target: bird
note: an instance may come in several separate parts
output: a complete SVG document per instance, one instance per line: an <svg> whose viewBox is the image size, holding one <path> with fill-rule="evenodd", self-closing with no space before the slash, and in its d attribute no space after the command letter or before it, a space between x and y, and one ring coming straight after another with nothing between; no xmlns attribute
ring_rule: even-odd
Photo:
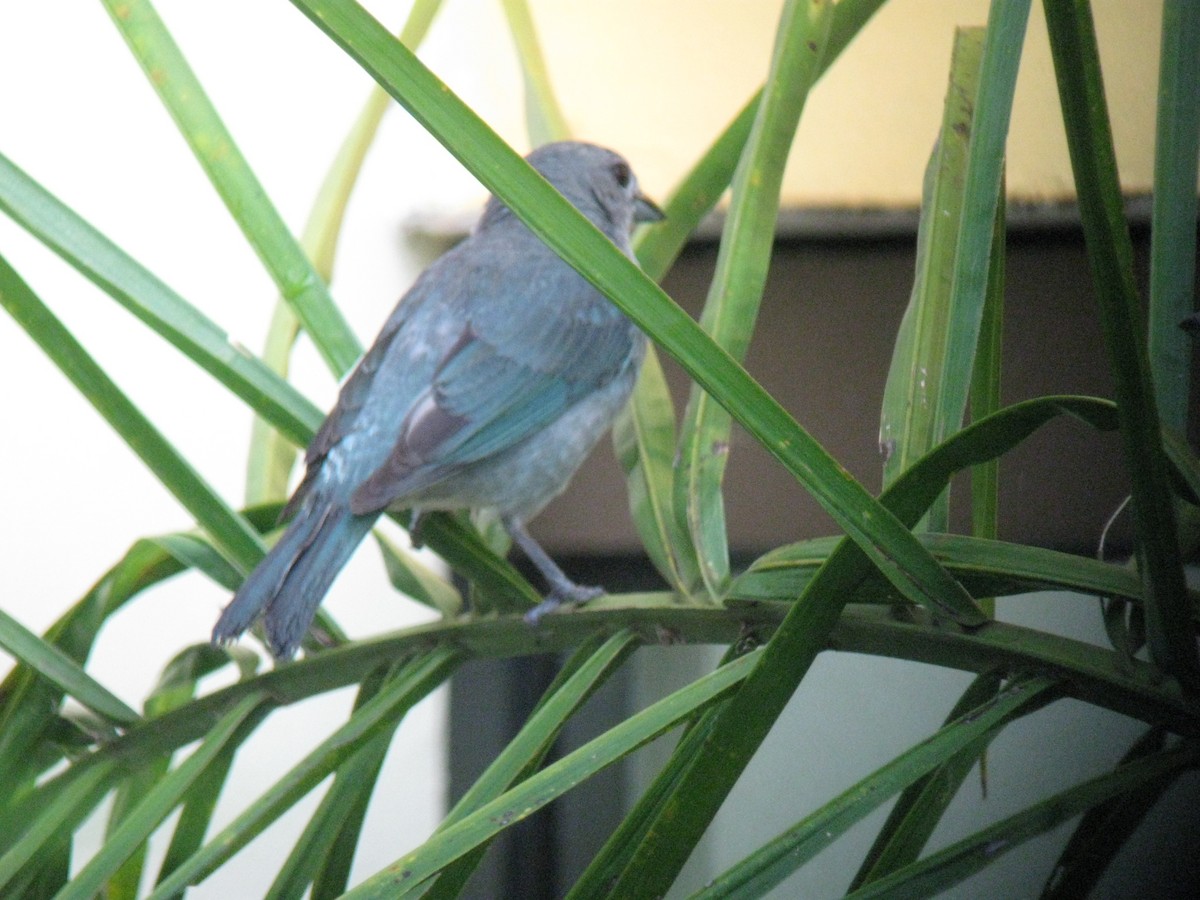
<svg viewBox="0 0 1200 900"><path fill-rule="evenodd" d="M527 617L532 623L561 604L586 602L604 590L574 583L529 534L525 524L566 487L572 475L612 424L632 392L646 350L646 336L617 307L550 249L499 199L491 195L470 235L430 265L401 299L340 390L337 401L306 450L305 473L279 517L288 527L224 607L211 636L217 646L232 642L261 617L268 650L280 661L293 657L335 577L380 516L388 511L482 510L497 516L514 542L541 573L549 589L544 601ZM665 214L641 190L629 163L617 153L589 142L563 141L542 145L525 160L630 259L633 226L661 220Z"/></svg>

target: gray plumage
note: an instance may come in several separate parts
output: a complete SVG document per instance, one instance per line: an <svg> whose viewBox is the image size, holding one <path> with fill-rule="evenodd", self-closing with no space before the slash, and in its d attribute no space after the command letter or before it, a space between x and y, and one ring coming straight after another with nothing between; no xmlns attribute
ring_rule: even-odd
<svg viewBox="0 0 1200 900"><path fill-rule="evenodd" d="M490 509L498 513L511 536L544 574L551 590L539 613L565 601L583 601L601 592L572 583L527 534L523 525L560 492L629 398L645 349L645 337L622 313L543 243L496 198L490 198L472 235L429 267L397 305L376 340L341 389L339 399L307 450L305 476L280 517L292 520L281 539L239 589L215 626L213 641L231 641L262 614L269 647L282 659L295 651L333 579L380 514L389 509ZM588 144L564 141L539 148L527 160L628 256L634 222L661 219L661 212L641 194L627 162L613 152Z"/></svg>

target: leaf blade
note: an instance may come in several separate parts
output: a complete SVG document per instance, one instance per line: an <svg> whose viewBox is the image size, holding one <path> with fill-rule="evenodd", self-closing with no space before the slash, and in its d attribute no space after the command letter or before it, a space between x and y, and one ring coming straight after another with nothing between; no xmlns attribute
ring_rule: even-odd
<svg viewBox="0 0 1200 900"><path fill-rule="evenodd" d="M166 817L182 798L190 787L238 735L246 736L246 726L252 726L256 713L261 717L265 695L251 695L246 697L223 717L209 733L199 747L182 763L160 780L105 841L104 845L57 896L55 900L87 900L100 892L105 882Z"/></svg>
<svg viewBox="0 0 1200 900"><path fill-rule="evenodd" d="M221 198L285 298L291 304L329 367L339 376L347 372L361 352L361 346L328 293L327 288L284 223L238 149L188 63L149 0L103 0L111 18Z"/></svg>
<svg viewBox="0 0 1200 900"><path fill-rule="evenodd" d="M214 491L124 394L4 259L0 256L0 303L15 320L142 460L157 478L196 519L231 562L243 572L249 572L266 552L256 531Z"/></svg>
<svg viewBox="0 0 1200 900"><path fill-rule="evenodd" d="M1200 9L1193 3L1168 0L1163 5L1151 232L1149 310L1149 355L1158 404L1165 425L1182 434L1186 429L1189 407L1189 373L1193 341L1178 326L1194 309L1197 198L1195 189L1200 151Z"/></svg>
<svg viewBox="0 0 1200 900"><path fill-rule="evenodd" d="M873 897L890 897L901 891L910 896L930 896L959 882L1026 840L1050 829L1100 803L1195 764L1196 754L1194 747L1185 745L1125 764L1114 771L1077 785L894 873L847 895L857 900Z"/></svg>
<svg viewBox="0 0 1200 900"><path fill-rule="evenodd" d="M446 865L497 833L512 822L523 818L586 777L664 732L681 720L731 690L745 675L754 657L748 656L728 664L629 718L605 734L564 757L483 806L461 821L438 833L421 847L365 881L345 896L356 900L403 896Z"/></svg>
<svg viewBox="0 0 1200 900"><path fill-rule="evenodd" d="M41 639L4 611L0 609L0 646L20 662L25 664L97 714L119 725L128 726L141 720L141 716L84 671L82 667L55 646Z"/></svg>
<svg viewBox="0 0 1200 900"><path fill-rule="evenodd" d="M1093 20L1087 6L1061 0L1043 0L1051 48L1088 254L1104 337L1114 381L1127 469L1131 480L1133 517L1139 569L1147 585L1146 630L1152 656L1164 670L1184 681L1192 690L1200 690L1200 658L1188 624L1189 615L1169 474L1145 340L1145 323L1134 279L1132 245L1125 221Z"/></svg>
<svg viewBox="0 0 1200 900"><path fill-rule="evenodd" d="M964 751L969 750L1008 720L1048 701L1045 695L1056 686L1054 679L1038 677L1015 683L979 707L972 709L863 779L731 868L693 896L697 900L758 897L781 882L835 839L898 791Z"/></svg>
<svg viewBox="0 0 1200 900"><path fill-rule="evenodd" d="M160 882L150 896L151 900L165 900L216 869L324 778L341 762L384 730L395 727L399 719L418 701L447 677L458 655L453 651L438 649L410 661L402 676L396 678L360 709L343 725L312 751L202 848L177 866L167 878Z"/></svg>
<svg viewBox="0 0 1200 900"><path fill-rule="evenodd" d="M307 399L239 345L229 340L228 334L5 157L0 154L0 209L93 283L273 423L294 443L306 443L322 420L322 414Z"/></svg>

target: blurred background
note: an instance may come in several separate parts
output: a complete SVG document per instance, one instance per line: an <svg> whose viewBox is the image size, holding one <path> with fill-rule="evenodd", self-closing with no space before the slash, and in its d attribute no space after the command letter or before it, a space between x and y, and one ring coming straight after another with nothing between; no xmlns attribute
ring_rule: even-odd
<svg viewBox="0 0 1200 900"><path fill-rule="evenodd" d="M983 0L891 0L817 86L806 107L789 166L778 245L748 368L872 492L879 489L878 409L893 339L911 288L922 175L940 123L954 27L987 22ZM6 4L0 11L0 150L252 350L261 349L276 293L98 3ZM616 0L589 5L531 0L551 77L575 136L611 146L629 157L647 193L661 199L760 84L769 64L779 1ZM7 423L0 451L0 549L6 611L40 632L142 537L190 527L187 516L19 329L0 320L0 369ZM157 7L283 218L299 233L319 184L372 82L288 3L278 0L159 0ZM1009 241L1004 401L1050 392L1110 394L1041 11L1034 5L1008 142ZM887 660L823 655L690 864L695 886L934 729L970 676ZM386 118L348 212L332 290L364 344L423 266L467 229L484 198L481 187L398 109ZM0 250L197 469L235 505L242 497L250 417L238 402L3 217ZM366 827L379 841L363 848L355 872L366 876L417 844L433 829L448 800L508 737L554 662L476 663L411 714L400 731ZM1118 441L1064 423L1044 430L1002 465L1001 536L1091 555L1124 492ZM1114 765L1140 727L1119 717L1065 700L1007 730L992 749L988 798L970 778L931 846L941 846L1062 786ZM549 811L499 848L475 885L477 897L555 897L666 750L662 742ZM1096 0L1095 11L1117 154L1144 273L1161 3ZM629 520L621 474L606 444L533 528L572 575L616 590L657 586ZM500 4L494 0L447 0L419 55L517 149L526 150L522 83ZM191 574L149 592L121 612L104 632L89 671L136 708L178 648L205 640L227 595ZM815 504L749 439L735 437L727 482L728 526L742 563L770 547L834 530ZM347 693L282 712L241 753L218 826L309 748L311 722L344 718L352 700ZM374 547L366 544L337 582L326 607L353 636L415 623L425 612L388 588ZM596 698L568 745L714 662L715 649L640 650L635 666ZM1070 828L1021 847L953 895L1025 897L1038 891ZM193 896L259 896L271 877L255 855L281 853L319 798L319 789ZM1001 617L1103 643L1095 600L1040 594L1000 602ZM802 870L778 896L835 897L845 888L886 809ZM719 213L690 244L664 286L692 312L699 311L715 261ZM308 344L300 343L295 381L322 408L331 405L337 387ZM1129 850L1141 886L1158 863L1152 834ZM409 3L367 3L392 30L400 29ZM668 366L679 404L686 398L686 379ZM1110 878L1107 896L1129 896L1129 885ZM1119 521L1109 550L1128 547Z"/></svg>

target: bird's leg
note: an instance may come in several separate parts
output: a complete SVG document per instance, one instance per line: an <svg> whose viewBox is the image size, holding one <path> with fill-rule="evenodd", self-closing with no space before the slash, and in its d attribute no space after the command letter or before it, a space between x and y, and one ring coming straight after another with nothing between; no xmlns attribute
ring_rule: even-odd
<svg viewBox="0 0 1200 900"><path fill-rule="evenodd" d="M537 624L542 617L565 603L582 603L604 594L603 588L578 585L566 575L525 529L522 523L512 517L502 517L502 523L511 538L540 572L549 586L550 590L544 601L525 614L525 620L531 624Z"/></svg>

